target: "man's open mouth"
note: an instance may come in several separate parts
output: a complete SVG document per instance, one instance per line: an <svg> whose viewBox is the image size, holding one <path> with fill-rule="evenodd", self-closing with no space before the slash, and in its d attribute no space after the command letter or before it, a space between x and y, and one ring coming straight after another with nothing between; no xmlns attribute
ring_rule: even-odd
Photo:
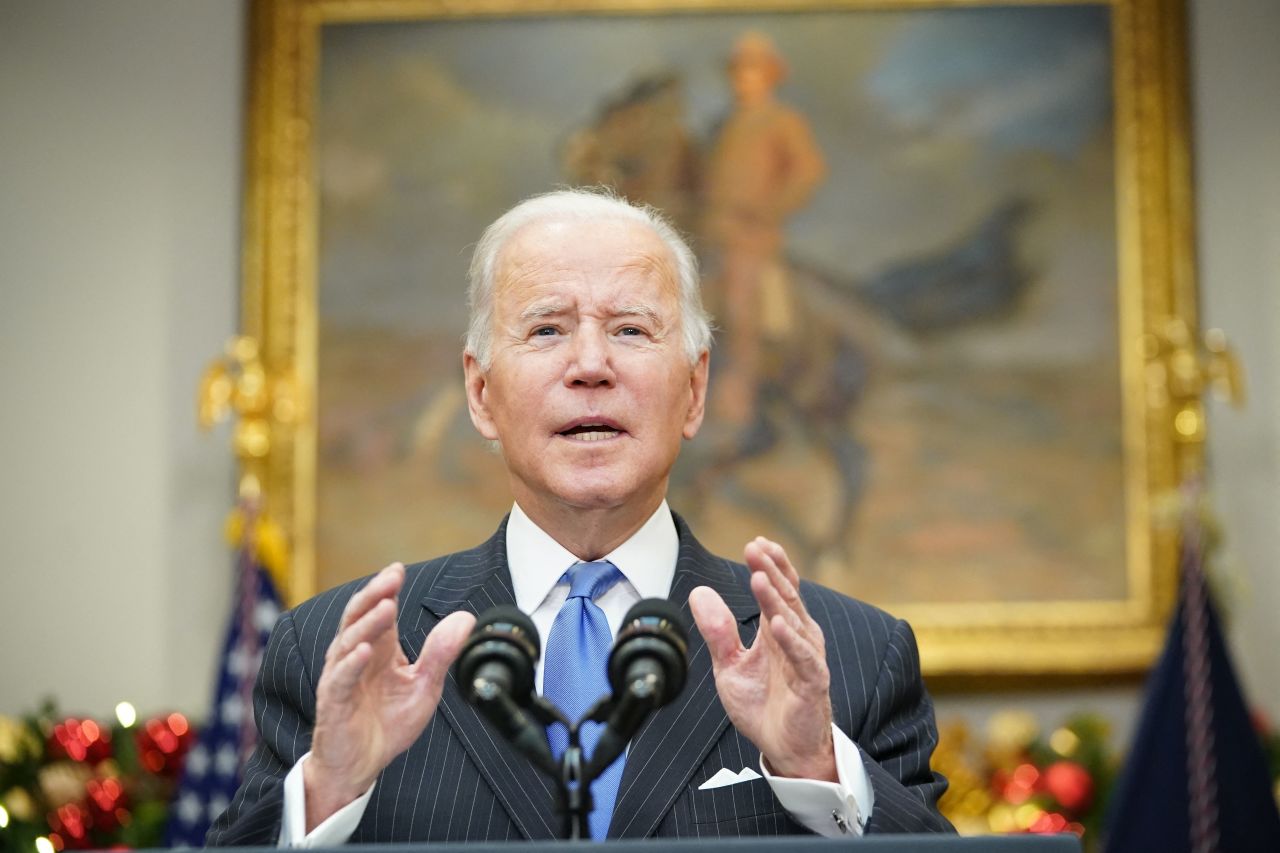
<svg viewBox="0 0 1280 853"><path fill-rule="evenodd" d="M620 434L621 430L612 425L603 423L583 423L564 430L557 434L578 441L598 441L613 438Z"/></svg>

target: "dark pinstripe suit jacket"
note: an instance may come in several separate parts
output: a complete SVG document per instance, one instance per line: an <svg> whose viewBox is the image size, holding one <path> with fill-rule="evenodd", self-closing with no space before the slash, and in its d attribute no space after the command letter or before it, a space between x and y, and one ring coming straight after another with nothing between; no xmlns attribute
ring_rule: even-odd
<svg viewBox="0 0 1280 853"><path fill-rule="evenodd" d="M928 768L936 737L932 705L921 681L915 641L908 625L868 605L806 582L800 591L827 639L835 722L859 745L876 797L868 831L950 831L935 805L947 782ZM455 841L556 838L553 785L488 726L464 700L450 676L438 710L419 739L383 771L352 842ZM691 636L689 678L681 697L650 719L630 746L609 836L757 836L806 832L783 811L764 779L703 791L697 788L724 766L735 772L758 764L758 750L730 725L715 690L709 653L696 629ZM284 775L310 745L317 679L345 603L364 581L356 581L326 592L282 616L268 644L255 689L254 711L261 738L233 804L209 832L210 845L275 845L281 827ZM478 548L409 567L402 594L399 628L403 649L412 660L435 623L460 607L476 613L515 601L505 554L505 521L492 538ZM749 590L747 568L707 553L677 515L680 549L670 597L688 612L687 596L698 584L715 588L737 617L744 644L758 631L759 609Z"/></svg>

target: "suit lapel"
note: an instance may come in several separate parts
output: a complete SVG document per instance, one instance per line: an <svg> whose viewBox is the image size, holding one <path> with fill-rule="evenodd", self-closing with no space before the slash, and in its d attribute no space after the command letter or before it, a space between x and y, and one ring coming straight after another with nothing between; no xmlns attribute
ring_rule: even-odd
<svg viewBox="0 0 1280 853"><path fill-rule="evenodd" d="M521 832L529 839L553 839L559 836L559 821L552 808L556 796L553 782L510 746L464 699L450 670L438 710L453 729L467 753ZM497 605L515 605L506 552L505 520L492 538L476 549L451 556L433 577L423 581L430 586L422 592L406 590L404 601L421 601L415 616L401 631L401 643L410 660L415 660L431 627L445 616L462 608L477 615Z"/></svg>
<svg viewBox="0 0 1280 853"><path fill-rule="evenodd" d="M758 625L759 608L748 588L725 561L711 555L694 538L682 518L675 516L680 542L680 550L669 599L679 604L690 628L689 671L686 686L676 701L651 717L630 745L608 837L639 838L651 836L729 724L715 689L710 654L700 633L694 627L688 602L690 591L702 584L718 592L739 621L743 644L751 644Z"/></svg>

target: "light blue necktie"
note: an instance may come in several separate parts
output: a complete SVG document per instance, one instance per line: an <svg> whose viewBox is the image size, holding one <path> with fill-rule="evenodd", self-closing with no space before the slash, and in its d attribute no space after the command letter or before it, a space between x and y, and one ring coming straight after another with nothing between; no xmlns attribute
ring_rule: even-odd
<svg viewBox="0 0 1280 853"><path fill-rule="evenodd" d="M606 669L612 638L606 615L593 601L623 577L611 562L575 563L559 581L570 583L569 596L554 620L547 643L544 667L543 694L571 720L578 721L599 698L610 691ZM604 840L614 807L624 763L624 756L620 756L591 786L594 808L589 818L590 835L594 841ZM580 738L585 764L593 753L604 725L590 722L580 726ZM554 755L558 761L568 747L567 733L562 726L555 725L548 728L548 737Z"/></svg>

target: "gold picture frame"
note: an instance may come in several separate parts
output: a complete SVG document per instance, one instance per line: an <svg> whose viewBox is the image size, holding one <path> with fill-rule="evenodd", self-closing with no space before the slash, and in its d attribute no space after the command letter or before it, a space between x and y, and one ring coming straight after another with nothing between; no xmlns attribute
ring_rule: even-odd
<svg viewBox="0 0 1280 853"><path fill-rule="evenodd" d="M944 0L829 0L825 2L761 0L258 0L252 7L242 306L242 333L257 341L266 372L291 388L287 407L265 427L270 435L253 446L251 466L263 489L268 511L284 529L292 554L286 599L294 604L317 592L318 267L320 191L315 146L323 28L355 24L493 19L555 20L562 16L685 16L705 14L894 11L971 8L1092 6L1106 10L1110 24L1111 95L1113 100L1118 356L1121 417L1115 428L1123 447L1123 595L1101 600L991 600L960 603L898 602L891 607L917 630L926 674L971 683L976 679L1035 676L1096 678L1139 673L1149 665L1160 646L1177 587L1176 536L1153 521L1153 505L1197 459L1199 422L1190 425L1166 387L1172 358L1166 330L1196 328L1184 11L1180 0L1115 0L1097 3L951 2Z"/></svg>

